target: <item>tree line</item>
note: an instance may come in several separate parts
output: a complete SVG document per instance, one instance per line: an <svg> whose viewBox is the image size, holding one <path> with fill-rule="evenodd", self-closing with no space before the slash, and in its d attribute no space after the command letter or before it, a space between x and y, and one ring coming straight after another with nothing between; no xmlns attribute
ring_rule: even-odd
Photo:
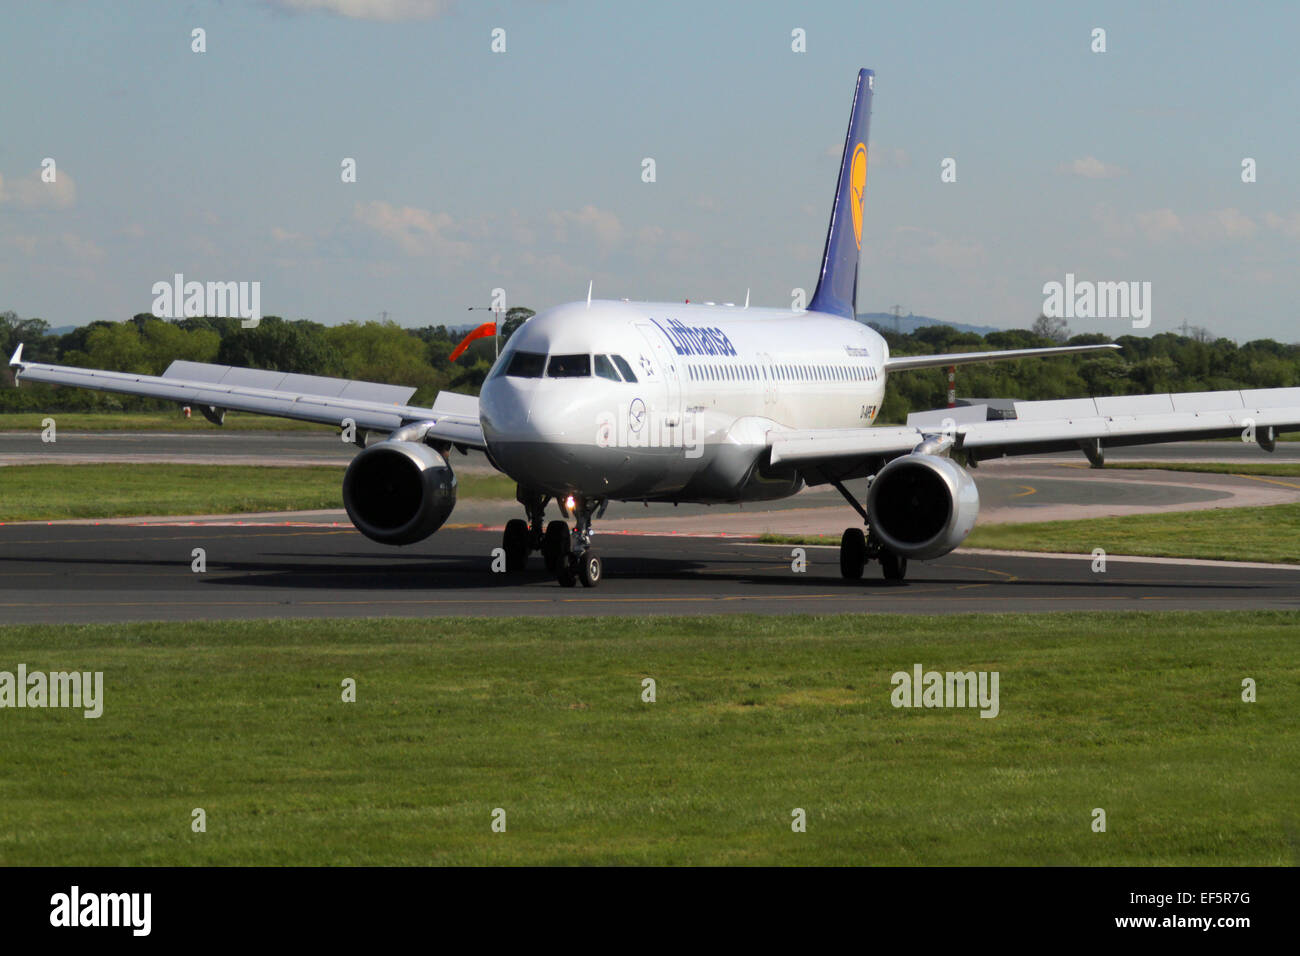
<svg viewBox="0 0 1300 956"><path fill-rule="evenodd" d="M1101 334L1068 335L1060 326L1045 331L1042 322L1035 322L1035 329L1001 331L980 335L938 325L922 327L909 334L897 334L885 327L872 325L887 340L892 355L919 354L1044 347L1066 344L1118 344L1121 350L963 366L956 368L956 387L958 398L1005 398L1036 400L1117 395L1287 387L1300 384L1300 346L1262 338L1239 346L1228 338L1212 338L1199 329L1187 336L1164 332L1150 337L1124 335L1114 338ZM909 412L944 407L947 403L947 369L905 371L891 375L880 417L884 422L902 422Z"/></svg>
<svg viewBox="0 0 1300 956"><path fill-rule="evenodd" d="M122 322L97 321L54 336L43 319L21 319L12 311L0 313L0 349L6 359L22 341L24 360L159 376L176 359L414 386L413 404L428 406L442 389L476 394L492 365L495 346L491 338L478 341L453 365L447 359L465 332L442 325L408 329L389 321L351 322L335 326L267 315L253 328L243 328L239 319L206 317L166 320L144 313ZM46 411L153 410L174 407L174 403L70 388L33 384L0 390L0 411ZM529 309L513 308L504 316L502 342L533 313Z"/></svg>
<svg viewBox="0 0 1300 956"><path fill-rule="evenodd" d="M156 375L178 359L416 386L413 404L429 406L440 389L476 394L494 362L493 339L478 340L454 366L447 359L465 332L442 325L407 329L388 321L351 322L335 326L268 315L255 328L243 328L235 318L191 318L167 321L144 313L124 322L96 321L61 335L51 334L46 321L0 312L0 351L6 359L22 341L26 360ZM923 327L905 335L877 325L894 355L937 353L1115 342L1121 351L958 367L957 396L1030 400L1160 392L1285 387L1300 384L1300 346L1263 339L1241 345L1197 331L1191 336L1163 333L1149 337L1090 334L1070 337L1063 325L1036 321L1033 328L977 335L941 325ZM166 410L174 403L34 384L0 390L0 411ZM948 397L945 369L900 372L891 377L880 420L899 423L911 411L943 407ZM502 343L534 313L527 308L513 308L503 321Z"/></svg>

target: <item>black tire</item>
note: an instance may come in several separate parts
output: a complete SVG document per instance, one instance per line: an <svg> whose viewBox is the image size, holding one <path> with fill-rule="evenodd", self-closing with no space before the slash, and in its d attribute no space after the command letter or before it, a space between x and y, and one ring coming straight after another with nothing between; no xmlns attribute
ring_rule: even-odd
<svg viewBox="0 0 1300 956"><path fill-rule="evenodd" d="M601 559L593 551L588 551L579 557L578 577L584 587L589 588L597 586L602 578L603 570Z"/></svg>
<svg viewBox="0 0 1300 956"><path fill-rule="evenodd" d="M559 584L563 587L570 588L576 586L578 579L578 563L575 555L569 552L562 557L557 576Z"/></svg>
<svg viewBox="0 0 1300 956"><path fill-rule="evenodd" d="M856 580L862 577L867 560L865 535L861 529L855 528L849 528L843 532L840 549L840 568L843 579Z"/></svg>
<svg viewBox="0 0 1300 956"><path fill-rule="evenodd" d="M511 519L505 526L503 534L503 548L506 558L506 573L522 573L526 568L530 549L529 544L529 529L527 523L521 519Z"/></svg>
<svg viewBox="0 0 1300 956"><path fill-rule="evenodd" d="M900 556L888 551L883 551L880 557L884 579L891 581L903 581L906 575L907 563L907 558Z"/></svg>
<svg viewBox="0 0 1300 956"><path fill-rule="evenodd" d="M563 561L569 550L570 545L568 525L564 522L558 520L548 523L543 539L542 550L547 570L552 573L557 573L561 568Z"/></svg>

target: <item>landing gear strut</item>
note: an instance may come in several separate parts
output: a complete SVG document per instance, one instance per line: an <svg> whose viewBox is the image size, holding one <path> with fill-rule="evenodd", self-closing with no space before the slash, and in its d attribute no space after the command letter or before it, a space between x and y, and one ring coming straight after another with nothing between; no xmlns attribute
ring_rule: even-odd
<svg viewBox="0 0 1300 956"><path fill-rule="evenodd" d="M868 527L867 533L858 528L848 528L843 532L840 549L840 568L842 577L848 580L857 580L862 578L866 565L873 559L879 559L884 579L888 581L903 581L906 575L907 559L885 548L869 530L869 521L867 512L850 492L838 481L831 481L833 485L858 513Z"/></svg>
<svg viewBox="0 0 1300 956"><path fill-rule="evenodd" d="M505 526L503 538L507 572L516 573L525 571L529 554L534 551L541 551L547 571L555 575L562 586L572 587L581 582L584 587L595 587L604 575L600 557L591 549L592 519L602 516L607 505L606 498L590 502L575 495L563 500L557 499L561 512L575 521L572 532L564 519L545 522L545 508L551 496L519 487L516 497L526 510L528 520L512 519Z"/></svg>
<svg viewBox="0 0 1300 956"><path fill-rule="evenodd" d="M603 575L603 566L600 558L591 548L592 529L591 524L592 518L602 515L607 505L607 500L603 499L593 503L576 496L571 496L561 504L561 510L569 512L576 522L571 534L563 522L552 522L547 531L548 543L552 538L553 529L559 526L554 535L551 555L561 548L555 572L562 587L574 587L579 581L585 588L596 587Z"/></svg>

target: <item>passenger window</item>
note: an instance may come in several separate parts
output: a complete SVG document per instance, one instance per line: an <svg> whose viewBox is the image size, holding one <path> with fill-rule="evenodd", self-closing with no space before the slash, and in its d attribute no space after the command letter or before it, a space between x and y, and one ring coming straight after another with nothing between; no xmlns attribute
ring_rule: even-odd
<svg viewBox="0 0 1300 956"><path fill-rule="evenodd" d="M547 377L558 378L591 377L591 356L587 354L576 354L574 355L552 355L547 366Z"/></svg>
<svg viewBox="0 0 1300 956"><path fill-rule="evenodd" d="M541 378L546 361L546 355L539 353L517 351L511 358L505 372L507 376L526 378Z"/></svg>
<svg viewBox="0 0 1300 956"><path fill-rule="evenodd" d="M597 354L594 359L595 372L597 376L617 382L621 381L618 373L609 358L605 355L601 354Z"/></svg>
<svg viewBox="0 0 1300 956"><path fill-rule="evenodd" d="M611 357L626 382L635 383L638 381L629 363L620 355L612 355Z"/></svg>

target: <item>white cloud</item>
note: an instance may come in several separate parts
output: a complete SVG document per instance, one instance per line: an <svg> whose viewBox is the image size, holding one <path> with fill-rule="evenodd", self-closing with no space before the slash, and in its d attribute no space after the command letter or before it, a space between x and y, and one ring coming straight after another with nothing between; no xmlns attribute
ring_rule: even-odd
<svg viewBox="0 0 1300 956"><path fill-rule="evenodd" d="M354 220L397 244L403 251L412 256L437 256L441 258L462 257L468 254L471 248L468 243L452 238L447 234L456 226L454 218L444 212L435 212L410 206L396 207L384 201L365 202L354 205Z"/></svg>
<svg viewBox="0 0 1300 956"><path fill-rule="evenodd" d="M552 213L549 217L554 228L556 241L565 242L569 240L570 227L574 227L576 232L593 236L603 243L610 244L617 243L623 236L623 226L615 214L607 210L602 210L592 205L587 205L576 211L568 210Z"/></svg>
<svg viewBox="0 0 1300 956"><path fill-rule="evenodd" d="M1300 213L1292 214L1289 218L1270 211L1264 215L1264 223L1268 228L1277 230L1291 238L1300 238Z"/></svg>
<svg viewBox="0 0 1300 956"><path fill-rule="evenodd" d="M454 0L269 0L274 6L298 12L324 12L350 18L391 22L411 20L429 19L440 16L450 11L454 5Z"/></svg>
<svg viewBox="0 0 1300 956"><path fill-rule="evenodd" d="M65 170L57 169L55 182L46 182L42 180L40 171L35 171L26 176L7 182L0 176L0 203L22 209L62 209L71 207L76 201L76 182Z"/></svg>
<svg viewBox="0 0 1300 956"><path fill-rule="evenodd" d="M1254 236L1256 230L1256 226L1253 220L1235 208L1225 208L1211 213L1208 221L1209 231L1212 237L1219 237L1231 239L1250 238Z"/></svg>
<svg viewBox="0 0 1300 956"><path fill-rule="evenodd" d="M1068 163L1064 163L1056 168L1059 173L1092 179L1114 178L1126 174L1126 170L1121 167L1106 163L1092 156L1087 156Z"/></svg>
<svg viewBox="0 0 1300 956"><path fill-rule="evenodd" d="M1136 228L1151 241L1159 241L1184 234L1185 230L1182 220L1172 209L1166 208L1140 212L1136 216Z"/></svg>
<svg viewBox="0 0 1300 956"><path fill-rule="evenodd" d="M1118 214L1107 204L1094 209L1092 217L1102 228L1106 237L1129 239L1140 236L1153 243L1182 239L1195 242L1251 239L1256 235L1257 222L1234 207L1208 211L1179 214L1169 207L1135 212L1130 215ZM1271 226L1266 215L1265 224Z"/></svg>
<svg viewBox="0 0 1300 956"><path fill-rule="evenodd" d="M103 261L105 255L104 249L91 240L70 232L66 232L56 235L13 235L0 238L0 243L17 250L30 257L37 257L57 264L87 263Z"/></svg>
<svg viewBox="0 0 1300 956"><path fill-rule="evenodd" d="M888 242L880 248L880 254L887 259L891 258L906 265L925 264L938 264L950 270L972 270L980 268L986 261L987 253L982 243L976 240L952 238L931 230L914 227L899 227L894 229Z"/></svg>

